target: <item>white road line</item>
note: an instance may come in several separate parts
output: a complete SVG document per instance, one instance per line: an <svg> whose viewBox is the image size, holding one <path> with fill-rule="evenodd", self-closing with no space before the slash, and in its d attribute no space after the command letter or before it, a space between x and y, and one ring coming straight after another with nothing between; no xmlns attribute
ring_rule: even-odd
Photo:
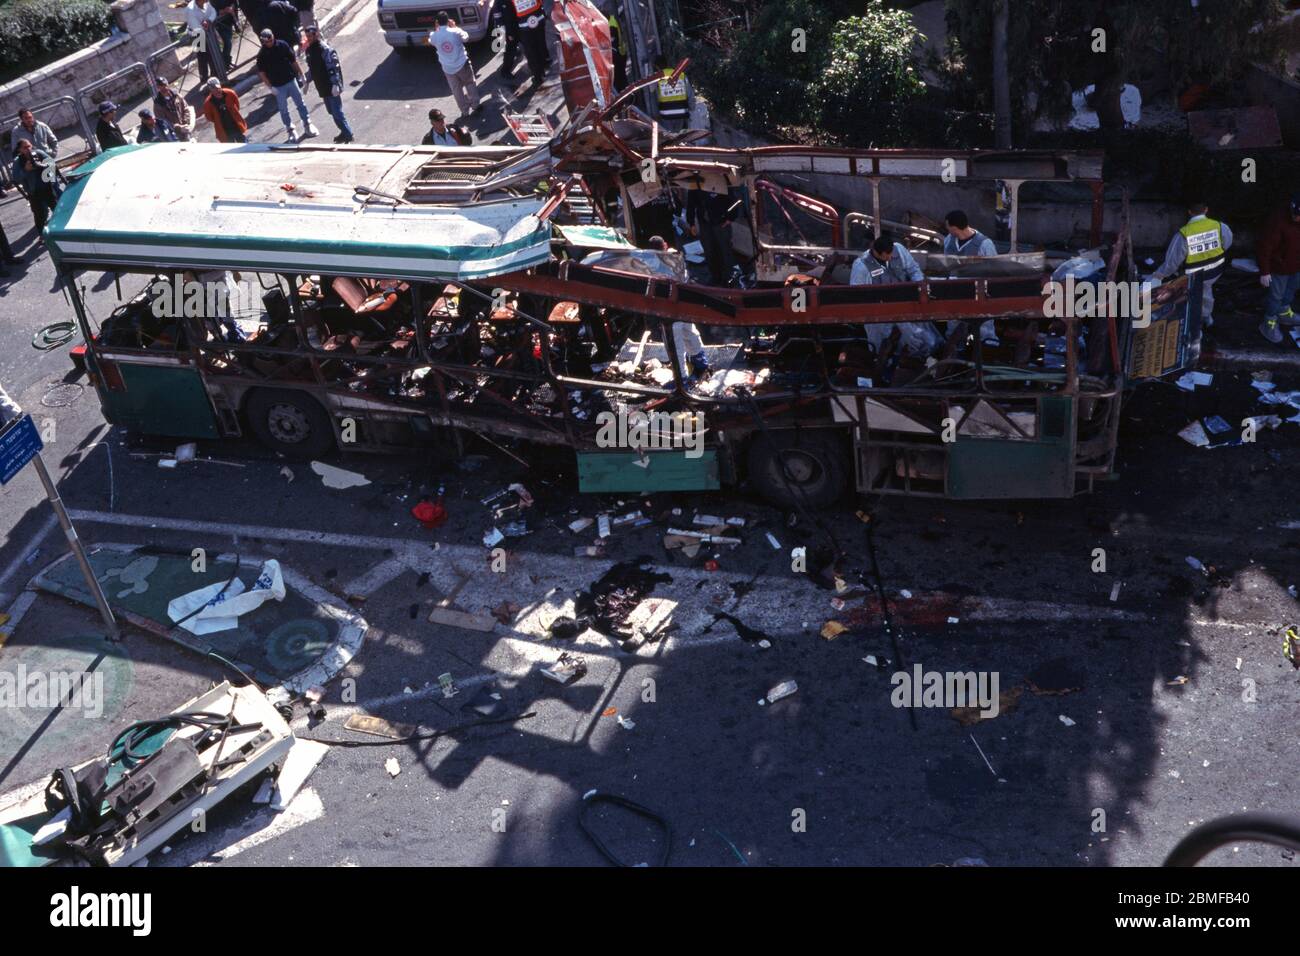
<svg viewBox="0 0 1300 956"><path fill-rule="evenodd" d="M74 521L132 527L229 536L233 538L263 538L294 541L319 545L372 550L401 549L429 545L415 539L340 534L299 529L145 516L76 509L68 511Z"/></svg>
<svg viewBox="0 0 1300 956"><path fill-rule="evenodd" d="M374 2L368 2L348 14L349 22L340 30L335 33L336 37L353 35L363 27L368 25L378 30L376 17L377 9Z"/></svg>
<svg viewBox="0 0 1300 956"><path fill-rule="evenodd" d="M323 816L324 807L319 795L313 788L303 788L283 811L278 813L262 808L240 823L213 833L191 836L177 850L165 856L159 850L150 856L151 865L168 867L209 866L228 861L241 853L260 845Z"/></svg>
<svg viewBox="0 0 1300 956"><path fill-rule="evenodd" d="M369 597L376 591L410 569L404 556L396 556L383 561L344 586L343 591L345 596Z"/></svg>

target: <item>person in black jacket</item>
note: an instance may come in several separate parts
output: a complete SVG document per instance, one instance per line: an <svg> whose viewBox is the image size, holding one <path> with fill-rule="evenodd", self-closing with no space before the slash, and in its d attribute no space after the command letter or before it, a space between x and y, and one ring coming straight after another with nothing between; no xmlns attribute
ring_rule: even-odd
<svg viewBox="0 0 1300 956"><path fill-rule="evenodd" d="M355 137L344 113L342 104L343 78L340 59L336 50L320 37L318 25L309 25L303 30L307 45L306 56L309 72L317 91L340 132L333 140L337 143L351 143Z"/></svg>
<svg viewBox="0 0 1300 956"><path fill-rule="evenodd" d="M294 5L286 0L272 0L265 7L263 16L265 27L271 29L276 39L283 41L296 50L299 44L299 11Z"/></svg>
<svg viewBox="0 0 1300 956"><path fill-rule="evenodd" d="M512 79L520 51L520 41L518 21L514 14L514 8L511 0L496 0L491 10L491 22L494 45L498 36L503 36L505 43L502 63L499 74L502 80L508 82ZM497 33L498 29L503 30L502 34Z"/></svg>
<svg viewBox="0 0 1300 956"><path fill-rule="evenodd" d="M96 137L102 150L106 150L127 145L127 140L116 120L116 105L110 101L105 101L99 104L98 111L100 116L96 128Z"/></svg>

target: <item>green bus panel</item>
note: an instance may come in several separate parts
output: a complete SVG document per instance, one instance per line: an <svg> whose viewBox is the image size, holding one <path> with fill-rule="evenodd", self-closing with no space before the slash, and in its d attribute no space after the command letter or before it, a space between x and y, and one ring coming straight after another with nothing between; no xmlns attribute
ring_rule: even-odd
<svg viewBox="0 0 1300 956"><path fill-rule="evenodd" d="M950 446L948 459L947 496L956 499L1002 499L1063 498L1073 496L1075 489L1074 417L1071 398L1058 396L1042 398L1038 441L1023 441L961 437Z"/></svg>
<svg viewBox="0 0 1300 956"><path fill-rule="evenodd" d="M689 459L683 451L646 452L645 457L631 452L577 452L579 484L580 491L586 493L688 491L720 489L719 473L716 451L706 449L700 457ZM639 461L649 461L647 466L638 465Z"/></svg>
<svg viewBox="0 0 1300 956"><path fill-rule="evenodd" d="M115 363L125 386L125 391L102 390L105 417L114 424L147 434L194 438L218 438L219 434L214 411L196 368L181 366L137 365L123 361Z"/></svg>

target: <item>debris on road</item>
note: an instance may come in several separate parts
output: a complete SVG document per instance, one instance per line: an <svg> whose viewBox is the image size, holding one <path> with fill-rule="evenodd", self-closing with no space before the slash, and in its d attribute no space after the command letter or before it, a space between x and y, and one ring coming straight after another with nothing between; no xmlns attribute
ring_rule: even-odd
<svg viewBox="0 0 1300 956"><path fill-rule="evenodd" d="M396 740L402 740L414 736L418 730L417 725L391 722L380 717L363 714L351 714L344 724L345 729L353 731Z"/></svg>
<svg viewBox="0 0 1300 956"><path fill-rule="evenodd" d="M833 640L841 634L849 630L846 626L838 621L832 620L828 620L823 625L820 631L821 637L827 640Z"/></svg>
<svg viewBox="0 0 1300 956"><path fill-rule="evenodd" d="M324 485L329 488L341 490L356 487L366 486L371 483L364 475L318 461L311 461L311 469L321 478Z"/></svg>
<svg viewBox="0 0 1300 956"><path fill-rule="evenodd" d="M457 695L460 691L456 685L450 672L445 672L437 677L444 699L450 699Z"/></svg>
<svg viewBox="0 0 1300 956"><path fill-rule="evenodd" d="M569 685L581 679L587 672L587 667L581 658L565 652L561 654L555 663L549 667L540 668L540 673L552 680L563 685Z"/></svg>
<svg viewBox="0 0 1300 956"><path fill-rule="evenodd" d="M634 721L620 714L616 716L618 724L625 730L629 731L634 729L636 725Z"/></svg>
<svg viewBox="0 0 1300 956"><path fill-rule="evenodd" d="M238 575L238 570L224 583L215 583L179 596L168 603L167 612L172 622L196 635L204 635L237 628L241 616L253 612L268 600L283 601L287 594L278 560L270 559L265 562L251 589L247 589Z"/></svg>
<svg viewBox="0 0 1300 956"><path fill-rule="evenodd" d="M789 680L781 683L770 689L766 696L757 702L761 706L771 704L790 696L797 692L798 688L797 682L793 680Z"/></svg>
<svg viewBox="0 0 1300 956"><path fill-rule="evenodd" d="M496 620L492 615L472 614L445 607L435 607L430 614L428 620L433 623L482 632L492 632L495 628Z"/></svg>
<svg viewBox="0 0 1300 956"><path fill-rule="evenodd" d="M401 767L396 758L390 757L386 759L384 766L390 777L394 778L401 773Z"/></svg>
<svg viewBox="0 0 1300 956"><path fill-rule="evenodd" d="M1020 701L1024 689L1018 685L1005 691L1001 691L998 696L998 710L996 714L985 716L985 708L977 703L969 706L952 708L949 713L961 726L965 727L978 724L985 720L993 719L1015 711Z"/></svg>
<svg viewBox="0 0 1300 956"><path fill-rule="evenodd" d="M1064 715L1059 715L1059 719L1066 727L1070 727L1075 726L1075 721Z"/></svg>

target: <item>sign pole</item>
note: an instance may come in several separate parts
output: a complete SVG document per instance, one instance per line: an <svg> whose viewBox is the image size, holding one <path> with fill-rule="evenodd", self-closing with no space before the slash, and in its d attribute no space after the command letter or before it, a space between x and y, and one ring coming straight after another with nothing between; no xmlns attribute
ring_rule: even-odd
<svg viewBox="0 0 1300 956"><path fill-rule="evenodd" d="M97 579L55 484L40 455L42 443L31 419L0 387L0 482L6 483L28 462L33 463L53 509L80 567L89 590L104 621L110 642L119 640L119 632L116 620Z"/></svg>

